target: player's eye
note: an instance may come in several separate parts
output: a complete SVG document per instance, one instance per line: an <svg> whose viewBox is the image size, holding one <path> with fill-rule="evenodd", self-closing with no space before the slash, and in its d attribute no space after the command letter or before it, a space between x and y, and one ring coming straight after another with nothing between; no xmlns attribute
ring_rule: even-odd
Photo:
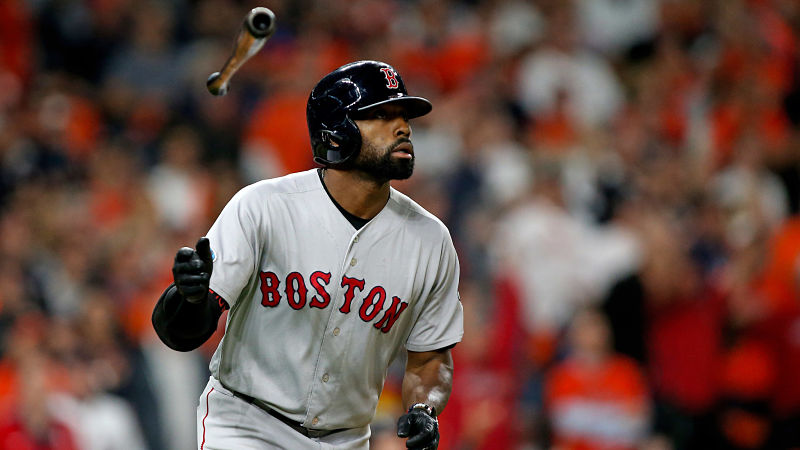
<svg viewBox="0 0 800 450"><path fill-rule="evenodd" d="M389 108L383 107L376 107L376 108L369 110L363 115L361 117L363 121L363 119L374 120L391 120L397 117L400 117L407 120L407 112L398 108L396 109Z"/></svg>

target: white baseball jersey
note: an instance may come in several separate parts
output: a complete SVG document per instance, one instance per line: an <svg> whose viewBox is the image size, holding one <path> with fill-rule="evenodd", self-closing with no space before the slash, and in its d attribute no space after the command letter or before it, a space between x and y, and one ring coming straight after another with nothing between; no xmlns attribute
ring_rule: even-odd
<svg viewBox="0 0 800 450"><path fill-rule="evenodd" d="M211 373L227 387L262 400L278 412L308 428L327 430L365 426L372 420L388 366L402 348L412 351L430 351L458 343L463 335L462 307L458 296L459 264L449 232L441 221L394 188L384 209L358 231L352 226L329 197L315 169L246 186L230 200L208 233L214 258L210 287L231 305L224 336L210 363Z"/></svg>

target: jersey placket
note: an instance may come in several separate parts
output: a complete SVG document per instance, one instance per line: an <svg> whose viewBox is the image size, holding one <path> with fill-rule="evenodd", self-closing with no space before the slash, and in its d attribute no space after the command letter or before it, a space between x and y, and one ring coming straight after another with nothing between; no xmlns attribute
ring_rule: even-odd
<svg viewBox="0 0 800 450"><path fill-rule="evenodd" d="M330 405L331 393L339 384L339 378L342 372L341 365L345 359L345 354L352 347L349 341L353 337L347 325L347 319L350 314L344 314L339 310L342 306L341 301L344 297L345 288L337 282L332 298L331 309L323 336L314 370L313 382L307 402L307 416L303 425L310 428L323 428L327 422L321 413L320 405ZM356 249L361 233L368 225L355 232L350 240L339 270L339 276L332 279L340 280L342 276L347 276L349 271L353 270L359 263L356 253ZM333 359L328 355L337 355Z"/></svg>

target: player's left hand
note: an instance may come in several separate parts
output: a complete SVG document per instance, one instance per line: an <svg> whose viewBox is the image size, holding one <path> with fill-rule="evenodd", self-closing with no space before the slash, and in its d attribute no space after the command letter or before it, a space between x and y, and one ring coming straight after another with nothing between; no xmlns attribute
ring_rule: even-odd
<svg viewBox="0 0 800 450"><path fill-rule="evenodd" d="M208 237L203 237L198 240L195 250L189 247L184 247L179 250L176 255L172 270L174 282L179 292L184 299L191 303L199 303L205 301L208 295L209 283L210 278L213 268L213 258Z"/></svg>
<svg viewBox="0 0 800 450"><path fill-rule="evenodd" d="M408 449L431 450L438 449L439 437L438 423L433 408L423 404L416 404L409 409L407 413L401 416L398 421L398 427L397 436L403 438L408 438L405 445Z"/></svg>

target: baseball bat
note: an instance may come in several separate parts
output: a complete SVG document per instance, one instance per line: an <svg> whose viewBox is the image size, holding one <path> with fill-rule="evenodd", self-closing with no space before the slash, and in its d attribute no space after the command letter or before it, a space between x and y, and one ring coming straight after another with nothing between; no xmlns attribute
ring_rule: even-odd
<svg viewBox="0 0 800 450"><path fill-rule="evenodd" d="M242 65L261 49L267 40L271 37L275 30L275 15L271 10L265 7L256 7L251 10L244 19L242 27L237 36L232 54L225 63L220 71L212 73L208 78L206 83L208 91L215 96L222 96L227 93L230 80Z"/></svg>

